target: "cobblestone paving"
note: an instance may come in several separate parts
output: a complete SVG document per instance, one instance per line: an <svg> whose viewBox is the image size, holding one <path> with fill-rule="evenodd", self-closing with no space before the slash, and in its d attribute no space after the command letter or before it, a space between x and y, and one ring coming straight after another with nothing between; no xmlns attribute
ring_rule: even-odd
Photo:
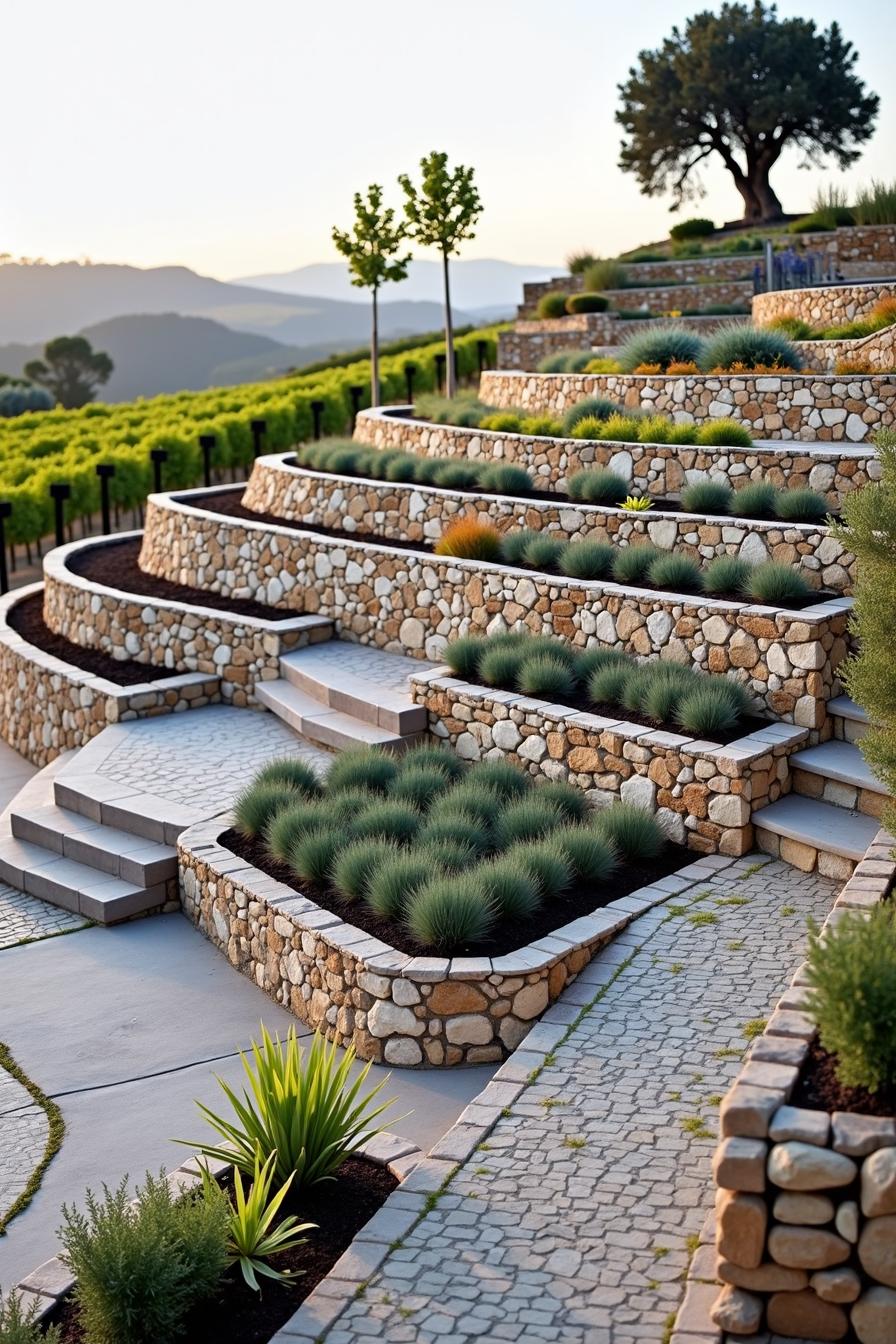
<svg viewBox="0 0 896 1344"><path fill-rule="evenodd" d="M559 1341L563 1344L660 1344L668 1318L680 1305L691 1237L699 1232L711 1203L710 1163L717 1126L717 1106L737 1070L752 1021L764 1018L803 955L806 915L822 918L837 895L835 882L752 856L720 872L706 887L672 900L638 921L589 966L562 999L566 1020L573 1021L581 1005L594 1004L496 1125L486 1144L468 1158L437 1203L405 1238L326 1335L327 1344L427 1344L431 1341ZM523 1048L504 1072L523 1080L538 1057Z"/></svg>
<svg viewBox="0 0 896 1344"><path fill-rule="evenodd" d="M0 884L0 950L27 941L39 939L89 926L83 917L58 908L43 901L4 884Z"/></svg>
<svg viewBox="0 0 896 1344"><path fill-rule="evenodd" d="M48 1121L44 1110L35 1103L25 1088L0 1066L0 1219L5 1215L24 1188L43 1155L48 1133Z"/></svg>

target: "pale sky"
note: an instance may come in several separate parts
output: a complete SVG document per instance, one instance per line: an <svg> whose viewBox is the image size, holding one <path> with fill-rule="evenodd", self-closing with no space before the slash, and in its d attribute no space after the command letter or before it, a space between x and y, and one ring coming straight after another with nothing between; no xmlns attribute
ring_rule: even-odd
<svg viewBox="0 0 896 1344"><path fill-rule="evenodd" d="M395 204L401 201L395 179L433 147L475 167L485 210L477 237L462 255L551 265L579 246L607 255L666 235L670 222L669 201L641 197L634 180L617 170L616 86L642 47L656 47L672 26L703 6L700 0L455 0L439 4L416 0L129 0L4 0L0 12L0 125L4 126L0 251L57 261L79 257L147 266L180 263L222 279L337 259L330 241L330 226L350 222L352 193L372 181L384 183ZM780 14L812 14L824 28L836 17L860 52L860 73L883 100L877 132L855 169L835 177L847 187L872 177L896 178L896 31L884 0L780 0ZM707 214L719 222L740 215L740 200L721 166L706 173L707 197L678 215ZM780 163L772 179L786 210L808 209L819 175L800 171L795 156Z"/></svg>

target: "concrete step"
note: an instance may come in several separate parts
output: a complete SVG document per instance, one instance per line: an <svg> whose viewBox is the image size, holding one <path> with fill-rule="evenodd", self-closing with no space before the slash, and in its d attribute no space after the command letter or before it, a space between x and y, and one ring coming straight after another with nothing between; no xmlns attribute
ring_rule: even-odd
<svg viewBox="0 0 896 1344"><path fill-rule="evenodd" d="M147 887L99 871L93 867L65 857L56 851L14 837L4 826L6 833L0 836L0 878L17 889L103 924L111 924L162 906L167 899L166 882Z"/></svg>
<svg viewBox="0 0 896 1344"><path fill-rule="evenodd" d="M840 879L848 878L855 864L861 859L881 827L876 818L814 799L792 793L753 814L757 845L762 850L793 864L804 871L816 869L823 874Z"/></svg>
<svg viewBox="0 0 896 1344"><path fill-rule="evenodd" d="M17 839L38 845L56 854L139 886L151 887L177 876L176 850L172 847L120 829L104 825L63 808L51 800L43 804L13 804L10 809L11 834Z"/></svg>
<svg viewBox="0 0 896 1344"><path fill-rule="evenodd" d="M880 818L887 798L886 788L871 771L856 743L835 739L793 754L790 758L793 792L841 808Z"/></svg>
<svg viewBox="0 0 896 1344"><path fill-rule="evenodd" d="M400 736L425 731L428 722L424 707L413 704L408 687L409 676L433 665L418 660L345 641L335 641L328 644L305 647L280 658L281 675L288 682L328 707Z"/></svg>
<svg viewBox="0 0 896 1344"><path fill-rule="evenodd" d="M257 696L259 701L308 741L336 751L349 749L361 745L379 746L392 751L400 752L420 738L420 733L400 734L344 712L331 708L283 678L257 685Z"/></svg>
<svg viewBox="0 0 896 1344"><path fill-rule="evenodd" d="M828 711L834 722L834 735L836 739L854 742L861 740L868 728L868 718L866 712L847 695L841 695L828 702Z"/></svg>

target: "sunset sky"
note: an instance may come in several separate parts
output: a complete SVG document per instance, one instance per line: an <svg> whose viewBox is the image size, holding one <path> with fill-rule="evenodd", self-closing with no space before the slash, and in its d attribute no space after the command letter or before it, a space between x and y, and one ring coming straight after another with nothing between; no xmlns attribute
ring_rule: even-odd
<svg viewBox="0 0 896 1344"><path fill-rule="evenodd" d="M699 0L639 0L636 4L591 0L458 0L444 6L409 0L254 0L158 0L146 2L6 0L3 10L3 75L0 96L4 141L3 193L0 197L0 252L59 260L81 257L149 266L179 262L222 279L335 259L329 228L349 221L352 192L374 180L385 184L397 204L396 176L434 147L475 166L485 208L478 236L462 254L551 265L579 246L608 255L664 235L673 221L666 200L647 200L617 167L616 87L641 48L657 45L672 27L700 7ZM837 179L848 187L871 177L896 177L896 37L882 0L856 0L846 7L831 0L781 0L781 14L812 14L822 27L837 18L860 52L860 73L883 98L878 131L857 167ZM683 212L707 214L719 221L739 216L740 200L721 166L706 172L707 197ZM780 164L772 180L787 210L807 210L819 175L799 171L795 155Z"/></svg>

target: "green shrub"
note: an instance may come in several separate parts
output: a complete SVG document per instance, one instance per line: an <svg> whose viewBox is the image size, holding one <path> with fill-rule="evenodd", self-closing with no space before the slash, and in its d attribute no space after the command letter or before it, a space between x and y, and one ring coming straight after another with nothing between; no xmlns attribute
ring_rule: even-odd
<svg viewBox="0 0 896 1344"><path fill-rule="evenodd" d="M693 592L699 590L701 579L701 573L699 565L686 555L672 552L656 556L650 565L646 576L656 587L677 592Z"/></svg>
<svg viewBox="0 0 896 1344"><path fill-rule="evenodd" d="M729 513L736 517L760 519L774 518L777 493L776 489L771 483L757 480L735 490L729 502Z"/></svg>
<svg viewBox="0 0 896 1344"><path fill-rule="evenodd" d="M346 899L355 900L366 896L372 876L382 863L398 855L399 851L394 842L380 839L362 839L350 843L335 856L330 873L330 878L335 889Z"/></svg>
<svg viewBox="0 0 896 1344"><path fill-rule="evenodd" d="M372 791L361 788L343 788L328 792L326 796L326 804L325 813L330 824L341 824L350 820L360 811L367 808L378 796Z"/></svg>
<svg viewBox="0 0 896 1344"><path fill-rule="evenodd" d="M504 689L510 689L515 686L518 671L529 655L525 647L513 645L497 645L483 654L479 664L479 679L487 685Z"/></svg>
<svg viewBox="0 0 896 1344"><path fill-rule="evenodd" d="M727 482L720 482L706 478L688 485L681 491L681 504L684 511L690 513L713 515L727 513L733 491Z"/></svg>
<svg viewBox="0 0 896 1344"><path fill-rule="evenodd" d="M697 439L697 426L692 422L674 423L669 430L667 440L669 444L684 445L696 443Z"/></svg>
<svg viewBox="0 0 896 1344"><path fill-rule="evenodd" d="M227 1205L224 1196L178 1201L164 1176L147 1174L132 1203L126 1177L114 1191L104 1186L102 1200L87 1189L84 1211L63 1204L60 1236L64 1249L63 1257L76 1279L75 1298L86 1338L93 1344L153 1344L182 1335L184 1319L193 1305L209 1297L216 1289L227 1264Z"/></svg>
<svg viewBox="0 0 896 1344"><path fill-rule="evenodd" d="M701 579L702 590L710 596L730 596L743 594L748 583L752 568L751 564L736 556L722 555L713 559L702 572Z"/></svg>
<svg viewBox="0 0 896 1344"><path fill-rule="evenodd" d="M615 582L628 585L637 585L644 582L653 563L661 553L652 544L645 543L617 548L613 563L613 578Z"/></svg>
<svg viewBox="0 0 896 1344"><path fill-rule="evenodd" d="M584 580L600 580L608 577L611 571L614 552L614 548L610 543L587 540L583 540L567 544L560 557L559 568L562 574L572 578Z"/></svg>
<svg viewBox="0 0 896 1344"><path fill-rule="evenodd" d="M502 759L491 759L477 764L472 771L473 780L478 787L491 789L501 798L506 800L519 797L528 791L530 784L529 778L521 769Z"/></svg>
<svg viewBox="0 0 896 1344"><path fill-rule="evenodd" d="M610 663L593 671L588 682L588 694L592 702L598 705L618 705L622 703L628 684L635 674L636 669L632 660L625 658L617 662Z"/></svg>
<svg viewBox="0 0 896 1344"><path fill-rule="evenodd" d="M530 436L555 437L559 435L562 427L561 422L558 418L547 414L531 415L523 417L520 422L520 432Z"/></svg>
<svg viewBox="0 0 896 1344"><path fill-rule="evenodd" d="M842 1086L866 1088L871 1094L896 1084L896 1032L892 1029L896 1016L896 927L892 903L884 902L865 912L849 912L821 937L817 926L811 923L806 973L808 988L806 1011L816 1020L822 1046L833 1056L836 1075Z"/></svg>
<svg viewBox="0 0 896 1344"><path fill-rule="evenodd" d="M281 863L287 864L294 844L309 831L321 828L332 813L332 809L324 805L318 800L307 800L298 795L295 800L278 811L265 829L264 837L267 848L271 855Z"/></svg>
<svg viewBox="0 0 896 1344"><path fill-rule="evenodd" d="M627 281L627 271L625 266L616 259L600 259L588 266L583 273L583 286L585 291L598 292L625 288Z"/></svg>
<svg viewBox="0 0 896 1344"><path fill-rule="evenodd" d="M483 877L475 870L469 873L450 876L436 875L412 894L407 906L405 920L410 933L420 944L438 951L458 948L481 941L493 929L498 913L490 898Z"/></svg>
<svg viewBox="0 0 896 1344"><path fill-rule="evenodd" d="M477 859L477 851L458 840L452 840L448 836L427 841L427 852L431 857L431 873L441 869L448 873L461 872L470 869Z"/></svg>
<svg viewBox="0 0 896 1344"><path fill-rule="evenodd" d="M600 440L606 421L592 416L585 416L577 421L575 425L569 432L569 437L578 440Z"/></svg>
<svg viewBox="0 0 896 1344"><path fill-rule="evenodd" d="M620 650L597 646L587 649L577 654L574 665L574 669L578 678L586 686L594 672L611 666L628 665L630 661L629 656Z"/></svg>
<svg viewBox="0 0 896 1344"><path fill-rule="evenodd" d="M253 780L253 784L273 784L286 785L309 797L320 795L322 788L321 783L315 771L303 761L296 758L285 758L270 761L258 771Z"/></svg>
<svg viewBox="0 0 896 1344"><path fill-rule="evenodd" d="M411 747L399 758L399 779L410 771L416 771L420 766L440 770L452 780L460 779L465 773L465 766L449 748L428 743L422 743ZM482 640L484 646L488 641Z"/></svg>
<svg viewBox="0 0 896 1344"><path fill-rule="evenodd" d="M581 400L566 411L562 420L562 430L565 435L570 435L575 426L583 419L588 418L604 420L619 412L621 408L615 403L606 397L596 396Z"/></svg>
<svg viewBox="0 0 896 1344"><path fill-rule="evenodd" d="M406 803L421 812L427 811L441 793L452 784L452 778L438 766L422 764L410 769L402 769L390 788L389 801Z"/></svg>
<svg viewBox="0 0 896 1344"><path fill-rule="evenodd" d="M271 1037L262 1024L260 1044L253 1040L250 1055L239 1052L248 1085L239 1096L221 1077L217 1080L233 1111L233 1119L197 1102L200 1113L224 1145L191 1142L186 1145L213 1159L235 1164L243 1174L253 1177L258 1163L276 1153L275 1176L280 1186L292 1177L295 1194L333 1177L343 1163L364 1142L383 1128L374 1123L391 1103L377 1100L386 1080L366 1091L370 1062L355 1072L355 1051L315 1034L307 1051L299 1043L294 1026L289 1028L285 1042Z"/></svg>
<svg viewBox="0 0 896 1344"><path fill-rule="evenodd" d="M488 431L506 433L515 433L520 431L521 415L510 411L497 411L484 416L480 422L480 427Z"/></svg>
<svg viewBox="0 0 896 1344"><path fill-rule="evenodd" d="M418 843L424 844L434 852L442 846L452 847L457 851L464 849L475 855L481 855L487 852L491 845L491 836L486 822L476 819L471 815L464 815L462 810L450 814L435 813L428 818L418 835ZM493 794L492 807L498 807L497 796Z"/></svg>
<svg viewBox="0 0 896 1344"><path fill-rule="evenodd" d="M478 483L481 489L504 495L521 496L531 494L534 488L530 475L525 469L511 464L493 463L478 469Z"/></svg>
<svg viewBox="0 0 896 1344"><path fill-rule="evenodd" d="M441 489L465 491L475 489L479 483L479 471L474 465L457 461L445 461L436 463L432 475L432 484Z"/></svg>
<svg viewBox="0 0 896 1344"><path fill-rule="evenodd" d="M462 680L471 681L476 677L480 660L489 643L486 637L467 635L451 641L444 650L443 658L455 675Z"/></svg>
<svg viewBox="0 0 896 1344"><path fill-rule="evenodd" d="M794 488L781 491L776 495L774 507L776 516L782 520L801 522L822 522L830 512L824 496L807 488Z"/></svg>
<svg viewBox="0 0 896 1344"><path fill-rule="evenodd" d="M543 899L548 900L561 895L571 887L575 879L574 862L552 834L544 839L518 843L505 850L504 858L518 869L526 873L535 883Z"/></svg>
<svg viewBox="0 0 896 1344"><path fill-rule="evenodd" d="M566 703L575 692L576 679L569 667L549 654L535 654L523 659L516 674L516 687L522 694L548 700L554 703Z"/></svg>
<svg viewBox="0 0 896 1344"><path fill-rule="evenodd" d="M523 549L523 563L532 568L548 573L556 572L559 560L566 544L555 539L548 534L537 532L534 536L530 537Z"/></svg>
<svg viewBox="0 0 896 1344"><path fill-rule="evenodd" d="M583 821L589 812L588 802L581 790L573 785L559 780L539 784L534 791L535 796L542 802L547 801L557 808L563 818L570 822Z"/></svg>
<svg viewBox="0 0 896 1344"><path fill-rule="evenodd" d="M407 453L401 453L391 458L385 468L383 479L389 482L409 483L414 481L418 462L417 456Z"/></svg>
<svg viewBox="0 0 896 1344"><path fill-rule="evenodd" d="M573 349L554 353L543 358L537 365L537 371L541 373L579 373L593 358L591 350L577 350Z"/></svg>
<svg viewBox="0 0 896 1344"><path fill-rule="evenodd" d="M565 316L567 311L566 305L567 297L565 293L557 291L544 294L538 301L536 307L537 317L542 320L559 318Z"/></svg>
<svg viewBox="0 0 896 1344"><path fill-rule="evenodd" d="M416 835L421 823L421 817L416 808L402 801L394 801L390 798L375 800L351 821L350 826L351 833L354 838L380 838L394 841L400 844L407 843Z"/></svg>
<svg viewBox="0 0 896 1344"><path fill-rule="evenodd" d="M509 565L519 565L524 563L524 553L530 541L538 537L540 533L534 529L520 528L501 534L500 549L500 559L502 563Z"/></svg>
<svg viewBox="0 0 896 1344"><path fill-rule="evenodd" d="M487 782L482 782L477 778L477 773L471 772L467 779L442 796L438 813L439 818L466 818L475 822L480 826L488 827L499 808L501 803L501 794ZM423 834L431 835L431 829L428 824Z"/></svg>
<svg viewBox="0 0 896 1344"><path fill-rule="evenodd" d="M345 841L344 835L332 827L322 825L316 829L309 830L298 836L289 852L288 861L290 868L300 879L320 885L327 883L336 856Z"/></svg>
<svg viewBox="0 0 896 1344"><path fill-rule="evenodd" d="M0 1344L61 1344L61 1334L58 1326L47 1327L45 1331L37 1321L38 1301L35 1297L27 1307L19 1292L12 1290L4 1297L0 1291Z"/></svg>
<svg viewBox="0 0 896 1344"><path fill-rule="evenodd" d="M696 433L696 443L705 446L750 447L753 443L752 435L746 426L730 417L706 422L698 427Z"/></svg>
<svg viewBox="0 0 896 1344"><path fill-rule="evenodd" d="M572 275L577 275L583 273L598 260L590 251L573 252L567 257L566 262L567 268Z"/></svg>
<svg viewBox="0 0 896 1344"><path fill-rule="evenodd" d="M715 232L715 227L712 220L702 217L694 217L680 222L669 229L669 236L674 241L682 241L687 239L704 237Z"/></svg>
<svg viewBox="0 0 896 1344"><path fill-rule="evenodd" d="M730 736L749 712L751 707L748 696L738 684L721 677L695 678L700 682L688 694L681 698L675 713L675 721L682 730L695 738L712 740Z"/></svg>
<svg viewBox="0 0 896 1344"><path fill-rule="evenodd" d="M773 561L767 561L752 568L747 581L747 594L752 601L765 605L776 606L786 606L792 603L801 603L807 600L813 591L800 572L787 564Z"/></svg>
<svg viewBox="0 0 896 1344"><path fill-rule="evenodd" d="M618 867L618 859L612 844L601 836L590 826L569 826L556 831L552 837L572 865L575 882L590 886L607 880Z"/></svg>
<svg viewBox="0 0 896 1344"><path fill-rule="evenodd" d="M740 369L779 368L799 371L803 364L796 349L782 333L773 329L756 327L746 323L730 323L722 326L706 340L698 362L703 371L729 370L736 366Z"/></svg>
<svg viewBox="0 0 896 1344"><path fill-rule="evenodd" d="M518 842L538 839L558 827L564 819L557 804L541 796L542 791L533 789L524 797L508 803L494 820L493 829L498 847L504 850Z"/></svg>
<svg viewBox="0 0 896 1344"><path fill-rule="evenodd" d="M812 329L809 323L793 314L782 314L769 320L766 324L768 328L780 332L791 340L806 340L812 338Z"/></svg>
<svg viewBox="0 0 896 1344"><path fill-rule="evenodd" d="M632 415L622 415L616 414L601 424L599 431L588 436L600 441L632 443L640 442L640 418ZM577 437L584 426L589 424L588 420L581 422L574 433L573 437Z"/></svg>
<svg viewBox="0 0 896 1344"><path fill-rule="evenodd" d="M268 783L257 784L252 783L238 795L233 806L234 827L243 835L249 837L260 837L265 833L276 814L299 799L296 790L284 784Z"/></svg>
<svg viewBox="0 0 896 1344"><path fill-rule="evenodd" d="M644 416L639 423L639 442L648 444L652 443L661 444L669 442L669 437L674 427L674 423L666 416L659 414Z"/></svg>
<svg viewBox="0 0 896 1344"><path fill-rule="evenodd" d="M330 768L327 778L327 792L331 793L339 789L363 788L376 792L386 792L398 772L398 765L394 758L378 748L359 747L348 750L336 756Z"/></svg>
<svg viewBox="0 0 896 1344"><path fill-rule="evenodd" d="M600 836L610 842L622 859L632 861L648 861L656 857L666 845L666 838L656 818L644 809L620 801L599 812L594 819L593 825Z"/></svg>
<svg viewBox="0 0 896 1344"><path fill-rule="evenodd" d="M606 311L610 302L601 294L593 292L583 292L570 295L566 301L566 310L568 314L597 313Z"/></svg>
<svg viewBox="0 0 896 1344"><path fill-rule="evenodd" d="M542 903L542 894L535 880L509 859L498 858L485 865L479 870L489 902L496 910L501 919L523 920L532 916Z"/></svg>
<svg viewBox="0 0 896 1344"><path fill-rule="evenodd" d="M608 506L618 505L628 492L628 481L604 468L595 468L576 472L567 479L567 492L570 498L576 501Z"/></svg>
<svg viewBox="0 0 896 1344"><path fill-rule="evenodd" d="M703 341L692 332L681 326L669 325L650 328L633 334L621 346L618 359L623 371L630 373L642 365L659 365L663 371L671 364L690 364L698 361L703 348Z"/></svg>
<svg viewBox="0 0 896 1344"><path fill-rule="evenodd" d="M872 179L869 187L863 187L858 191L852 211L855 223L862 225L886 225L896 223L896 179L891 183Z"/></svg>
<svg viewBox="0 0 896 1344"><path fill-rule="evenodd" d="M410 851L393 853L378 863L371 875L364 894L367 905L381 918L395 920L402 916L414 892L440 873L440 868L431 847L425 844Z"/></svg>

